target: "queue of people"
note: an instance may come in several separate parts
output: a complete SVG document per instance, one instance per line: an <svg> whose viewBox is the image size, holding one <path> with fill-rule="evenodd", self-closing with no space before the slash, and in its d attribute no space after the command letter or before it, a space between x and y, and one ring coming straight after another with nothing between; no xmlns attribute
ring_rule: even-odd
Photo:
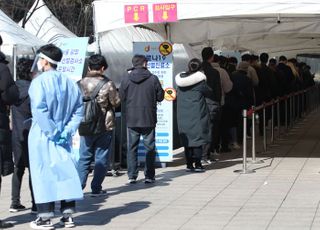
<svg viewBox="0 0 320 230"><path fill-rule="evenodd" d="M242 55L240 63L235 57L226 58L226 57L215 55L211 47L205 47L202 51L202 62L198 59L194 59L190 60L188 68L184 73L180 73L175 77L177 88L177 117L178 127L181 143L184 147L186 160L186 171L203 172L204 170L203 164L209 164L215 161L214 156L228 152L241 148L242 134L242 109L249 109L253 106L257 106L277 98L306 88L314 85L313 77L308 66L304 63L298 63L296 59L288 59L284 56L280 56L278 64L275 59L269 59L268 53L263 53L259 56L247 54ZM263 136L263 116L262 112L258 112L259 120L259 134ZM280 110L280 117L282 124L285 119L285 105L281 103ZM251 137L251 122L249 122L247 128L248 139ZM269 109L267 109L266 122L271 118ZM193 108L191 112L188 108ZM300 115L302 111L297 111ZM195 165L191 164L195 161Z"/></svg>
<svg viewBox="0 0 320 230"><path fill-rule="evenodd" d="M12 201L9 211L16 212L27 209L20 201L20 190L25 168L29 169L30 194L32 203L31 213L37 214L36 219L29 224L32 229L55 229L51 220L54 216L55 202L60 201L61 218L59 224L63 227L70 228L76 226L73 217L77 201L82 199L91 165L94 161L93 176L90 195L94 197L108 195L102 186L108 167L108 161L112 136L112 131L115 127L115 109L122 101L127 127L127 163L128 184L136 184L138 177L138 147L141 136L146 150L144 177L145 184L155 183L156 136L155 129L157 122L157 104L164 99L164 91L158 78L147 69L147 60L145 56L137 54L132 59L132 66L124 78L118 91L112 80L103 75L108 66L105 58L99 54L91 56L88 60L88 74L77 83L55 69L62 58L62 51L54 45L48 44L39 49L34 61L23 59L18 61L17 70L18 80L14 83L4 56L0 51L0 148L1 152L0 169L2 176L12 174ZM310 70L306 64L280 57L278 65L265 53L261 54L259 64L255 55L244 55L238 64L236 58L227 58L215 55L211 47L207 47L202 50L202 61L196 58L189 61L186 71L178 74L175 78L177 89L177 116L179 136L184 149L186 162L186 172L205 172L204 163L211 163L215 161L214 154L228 152L241 146L241 111L293 91L305 88L314 84ZM72 138L78 129L80 136L80 160L76 161L72 149ZM0 228L13 227L11 223L0 221ZM12 113L12 136L9 124L10 106Z"/></svg>

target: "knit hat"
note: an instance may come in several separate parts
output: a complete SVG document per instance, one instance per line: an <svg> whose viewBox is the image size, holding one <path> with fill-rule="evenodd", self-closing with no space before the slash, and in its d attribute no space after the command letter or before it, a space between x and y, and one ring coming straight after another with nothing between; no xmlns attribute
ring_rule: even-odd
<svg viewBox="0 0 320 230"><path fill-rule="evenodd" d="M247 72L248 71L249 63L245 61L242 61L238 64L237 69L237 70L241 70Z"/></svg>

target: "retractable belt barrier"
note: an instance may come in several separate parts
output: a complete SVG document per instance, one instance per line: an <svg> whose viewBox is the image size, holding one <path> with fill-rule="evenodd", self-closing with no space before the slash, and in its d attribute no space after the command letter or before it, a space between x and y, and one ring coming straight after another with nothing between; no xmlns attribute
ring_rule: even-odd
<svg viewBox="0 0 320 230"><path fill-rule="evenodd" d="M281 126L285 125L282 134L286 135L291 127L307 114L317 109L318 109L320 101L320 86L318 83L317 85L292 93L282 96L267 102L265 102L258 106L253 106L249 109L242 112L243 118L243 166L241 170L236 170L233 172L244 174L255 172L254 170L248 169L247 152L247 121L248 117L252 117L252 161L249 163L255 164L264 163L264 160L256 160L256 139L255 120L257 112L262 112L263 120L263 149L266 154L268 145L266 123L267 123L266 114L266 109L271 109L271 124L270 143L274 143L275 139L274 131L275 129L275 121L276 119L277 135L277 139L280 140L281 136ZM276 110L276 116L275 113L275 108Z"/></svg>

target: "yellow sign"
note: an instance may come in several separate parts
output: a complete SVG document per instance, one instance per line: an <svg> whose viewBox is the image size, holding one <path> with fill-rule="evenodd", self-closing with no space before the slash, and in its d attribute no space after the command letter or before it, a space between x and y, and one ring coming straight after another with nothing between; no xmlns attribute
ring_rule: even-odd
<svg viewBox="0 0 320 230"><path fill-rule="evenodd" d="M159 48L159 52L164 56L166 56L172 53L173 48L171 44L168 42L164 42L160 44Z"/></svg>
<svg viewBox="0 0 320 230"><path fill-rule="evenodd" d="M176 99L176 90L173 88L166 88L165 90L165 94L164 96L165 100L170 101L172 101Z"/></svg>

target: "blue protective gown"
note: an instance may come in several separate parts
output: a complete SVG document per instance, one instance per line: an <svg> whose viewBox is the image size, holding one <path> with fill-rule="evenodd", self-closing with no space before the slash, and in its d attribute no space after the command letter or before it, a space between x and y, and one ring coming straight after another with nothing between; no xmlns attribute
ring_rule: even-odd
<svg viewBox="0 0 320 230"><path fill-rule="evenodd" d="M28 143L29 145L29 158L33 190L36 203L44 203L61 200L73 200L83 198L83 193L73 157L71 136L75 133L83 116L83 110L82 97L79 89L75 82L61 73L54 70L50 70L40 75L32 81L29 91L32 115L32 126L29 135ZM57 144L56 141L62 131L69 133L68 144L62 146Z"/></svg>

